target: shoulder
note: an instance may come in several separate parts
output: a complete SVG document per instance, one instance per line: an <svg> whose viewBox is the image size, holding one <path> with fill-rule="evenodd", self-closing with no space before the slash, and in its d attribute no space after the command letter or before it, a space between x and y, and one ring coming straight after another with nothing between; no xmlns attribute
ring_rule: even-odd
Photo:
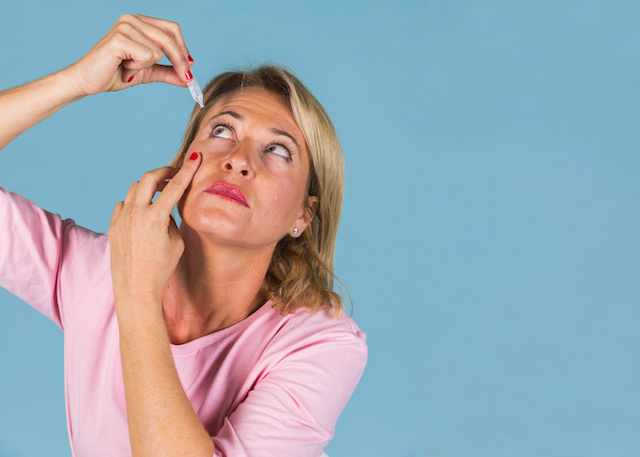
<svg viewBox="0 0 640 457"><path fill-rule="evenodd" d="M97 282L110 277L109 245L107 236L76 225L72 219L62 219L59 215L42 209L24 197L0 188L0 228L3 234L0 238L0 276L3 286L52 319L62 327L67 313L67 305L74 302Z"/></svg>
<svg viewBox="0 0 640 457"><path fill-rule="evenodd" d="M303 308L292 314L288 326L288 330L293 333L307 333L311 336L316 336L321 335L325 338L336 338L353 339L365 341L366 336L352 319L346 313L341 310L336 317L332 309L323 310L312 312Z"/></svg>
<svg viewBox="0 0 640 457"><path fill-rule="evenodd" d="M300 309L294 313L282 316L277 309L273 308L268 312L268 317L274 326L274 330L268 346L267 351L284 359L300 352L315 357L322 355L329 358L349 360L363 369L367 358L367 352L366 335L346 313L342 312L336 317L331 309L312 312L305 309Z"/></svg>
<svg viewBox="0 0 640 457"><path fill-rule="evenodd" d="M64 219L59 215L45 210L22 196L6 190L0 187L0 215L5 216L1 219L3 224L7 224L13 231L12 235L17 236L30 234L33 239L37 239L59 246L62 250L61 255L69 251L80 250L88 248L101 252L108 251L108 236L103 233L98 233L77 225L72 219Z"/></svg>
<svg viewBox="0 0 640 457"><path fill-rule="evenodd" d="M333 436L336 422L358 382L366 364L367 352L365 335L347 315L341 314L335 319L331 311L310 312L302 309L288 315L282 315L270 301L248 318L251 325L244 328L232 349L244 353L258 353L257 361L251 364L247 393L234 411L225 421L225 425L214 438L215 446L225 455L248 455L250 450L257 455L318 455Z"/></svg>

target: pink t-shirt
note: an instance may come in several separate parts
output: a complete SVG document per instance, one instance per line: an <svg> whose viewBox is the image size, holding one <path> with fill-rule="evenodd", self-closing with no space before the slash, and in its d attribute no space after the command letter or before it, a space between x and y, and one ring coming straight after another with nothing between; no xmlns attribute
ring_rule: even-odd
<svg viewBox="0 0 640 457"><path fill-rule="evenodd" d="M367 351L365 336L351 319L344 314L335 320L327 312L310 313L304 310L283 317L268 301L249 317L233 326L182 345L171 345L173 357L183 387L192 405L216 446L216 456L235 457L253 456L258 457L318 457L333 435L335 423L360 379L366 363ZM73 222L42 210L24 198L0 188L0 268L0 284L47 316L64 330L67 419L73 455L78 457L101 456L125 457L131 455L129 440L117 325L111 282L108 237L77 226Z"/></svg>

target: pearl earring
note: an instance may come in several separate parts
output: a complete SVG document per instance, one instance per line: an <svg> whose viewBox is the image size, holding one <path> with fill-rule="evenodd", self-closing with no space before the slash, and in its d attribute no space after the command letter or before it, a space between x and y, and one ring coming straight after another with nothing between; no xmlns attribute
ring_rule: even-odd
<svg viewBox="0 0 640 457"><path fill-rule="evenodd" d="M293 234L296 235L300 232L299 231L298 228L294 228L293 230Z"/></svg>

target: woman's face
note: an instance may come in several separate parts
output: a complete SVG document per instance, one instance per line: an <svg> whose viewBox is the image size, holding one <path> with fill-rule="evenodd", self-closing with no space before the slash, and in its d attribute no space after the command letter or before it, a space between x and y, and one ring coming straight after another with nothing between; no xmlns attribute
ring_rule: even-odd
<svg viewBox="0 0 640 457"><path fill-rule="evenodd" d="M256 248L273 246L287 234L299 237L310 221L309 213L305 207L306 186L309 169L309 158L303 136L284 100L278 96L261 89L249 88L223 96L208 111L185 157L197 152L201 154L202 162L178 208L184 223L203 236L219 243ZM298 229L297 235L292 231Z"/></svg>

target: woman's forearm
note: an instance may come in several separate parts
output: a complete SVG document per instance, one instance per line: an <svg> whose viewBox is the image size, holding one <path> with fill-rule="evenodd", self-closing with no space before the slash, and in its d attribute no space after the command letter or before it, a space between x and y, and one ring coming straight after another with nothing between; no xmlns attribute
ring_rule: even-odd
<svg viewBox="0 0 640 457"><path fill-rule="evenodd" d="M112 278L116 312L120 334L121 354L131 447L134 457L212 457L214 452L213 443L192 407L181 384L174 364L163 314L162 298L164 288L184 251L184 243L175 222L170 215L172 209L184 194L201 162L201 156L195 153L178 169L165 167L145 173L140 180L131 186L124 201L117 204L112 217L109 232ZM158 188L162 188L160 195L152 201Z"/></svg>
<svg viewBox="0 0 640 457"><path fill-rule="evenodd" d="M25 85L4 91L0 93L0 149L3 148L26 130L48 117L66 105L84 96L67 68L58 72Z"/></svg>
<svg viewBox="0 0 640 457"><path fill-rule="evenodd" d="M171 353L169 341L160 306L154 302L149 308L161 310L151 316L146 312L139 316L132 315L119 317L121 353L130 438L133 457L212 457L214 453L214 445L191 405L180 382ZM119 307L128 307L128 303L119 303Z"/></svg>

